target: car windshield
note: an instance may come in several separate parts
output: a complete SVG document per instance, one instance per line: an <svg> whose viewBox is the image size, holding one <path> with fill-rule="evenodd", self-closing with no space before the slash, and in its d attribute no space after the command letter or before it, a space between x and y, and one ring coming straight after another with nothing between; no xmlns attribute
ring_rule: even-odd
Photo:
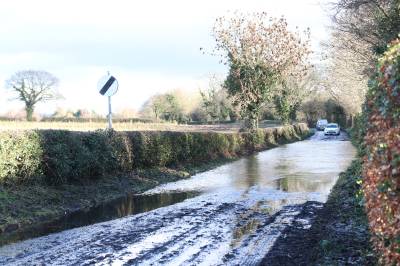
<svg viewBox="0 0 400 266"><path fill-rule="evenodd" d="M327 120L320 120L319 119L318 124L327 124Z"/></svg>
<svg viewBox="0 0 400 266"><path fill-rule="evenodd" d="M326 127L328 128L335 128L339 127L335 124L331 124Z"/></svg>

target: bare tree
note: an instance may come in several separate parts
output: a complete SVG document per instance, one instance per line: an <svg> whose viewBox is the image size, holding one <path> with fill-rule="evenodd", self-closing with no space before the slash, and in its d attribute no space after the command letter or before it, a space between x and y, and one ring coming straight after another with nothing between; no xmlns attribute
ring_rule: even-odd
<svg viewBox="0 0 400 266"><path fill-rule="evenodd" d="M352 36L347 33L334 31L332 35L330 41L326 46L329 58L326 63L325 71L323 72L321 82L334 100L344 108L347 114L353 116L361 112L361 107L365 99L365 92L366 94L370 66L374 66L369 62L376 60L374 54L369 51L370 45L363 43L358 44L359 49L356 50L351 47L351 44L354 40Z"/></svg>
<svg viewBox="0 0 400 266"><path fill-rule="evenodd" d="M388 43L397 37L400 31L400 0L338 0L332 4L334 13L333 20L334 24L330 41L324 45L329 59L322 79L322 83L336 103L342 106L347 114L352 117L361 111L361 107L365 100L365 96L367 88L368 79L375 70L375 65L380 54L384 52Z"/></svg>
<svg viewBox="0 0 400 266"><path fill-rule="evenodd" d="M44 102L60 98L62 96L58 93L57 86L59 81L56 77L49 73L45 71L28 70L26 71L21 71L17 72L9 78L6 82L6 88L13 90L17 95L16 99L24 102L25 106L27 120L31 121L36 104L40 102Z"/></svg>
<svg viewBox="0 0 400 266"><path fill-rule="evenodd" d="M374 66L375 61L371 54L382 54L386 49L387 44L398 36L400 29L400 0L339 0L333 4L335 14L333 17L335 24L334 28L337 33L347 35L347 42L342 42L337 45L350 49L355 53L371 59L370 63ZM369 51L360 48L360 46L363 48L368 47Z"/></svg>

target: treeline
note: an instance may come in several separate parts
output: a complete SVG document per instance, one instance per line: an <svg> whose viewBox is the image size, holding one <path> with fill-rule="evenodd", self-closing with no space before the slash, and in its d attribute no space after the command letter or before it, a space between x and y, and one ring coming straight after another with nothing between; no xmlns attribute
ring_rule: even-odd
<svg viewBox="0 0 400 266"><path fill-rule="evenodd" d="M157 94L150 97L138 111L132 108L125 108L113 113L113 122L127 122L131 123L140 122L146 123L151 122L169 122L191 124L218 123L226 123L235 122L241 119L240 108L234 105L233 100L228 94L227 90L223 85L223 80L218 81L214 77L210 79L210 86L206 89L200 89L196 91L181 90L177 89L161 94ZM289 117L292 122L305 122L310 126L314 126L316 121L321 118L326 118L330 121L335 121L343 125L351 123L351 120L342 106L324 91L320 91L305 95L299 104L293 107ZM92 110L82 109L73 110L69 109L57 108L53 114L44 116L34 113L32 119L37 121L52 122L106 122L107 118L103 115L99 114ZM274 103L266 103L260 108L259 120L272 120L279 121L281 118ZM23 109L19 111L11 111L0 117L0 121L16 121L26 120L26 113Z"/></svg>
<svg viewBox="0 0 400 266"><path fill-rule="evenodd" d="M189 123L194 122L203 123L232 122L236 121L239 117L237 109L232 103L231 99L229 99L225 89L212 78L210 81L211 86L207 89L200 89L197 91L173 90L162 94L157 94L149 98L143 105L138 115L143 118L150 119L154 121L165 121L183 123Z"/></svg>
<svg viewBox="0 0 400 266"><path fill-rule="evenodd" d="M156 121L168 121L182 123L223 123L234 122L242 119L240 107L234 104L234 100L229 95L226 89L221 82L218 87L211 87L206 90L200 90L198 94L194 93L190 93L178 90L173 91L163 94L159 94L152 97L146 102L138 114L140 118ZM294 106L290 110L288 117L289 121L294 122L306 122L310 127L314 126L317 120L323 118L337 122L343 126L351 125L352 121L352 115L347 113L344 107L340 104L332 97L324 91L315 91L312 93L308 93ZM258 120L268 120L283 121L275 102L267 102L262 105L258 116Z"/></svg>

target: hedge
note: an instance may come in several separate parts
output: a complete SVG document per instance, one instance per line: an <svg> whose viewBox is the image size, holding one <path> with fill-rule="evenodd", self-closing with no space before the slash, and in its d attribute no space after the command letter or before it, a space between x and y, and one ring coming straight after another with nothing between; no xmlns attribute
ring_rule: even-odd
<svg viewBox="0 0 400 266"><path fill-rule="evenodd" d="M365 114L367 118L367 128L365 140L365 153L363 167L363 172L364 180L363 187L366 203L366 208L373 237L374 246L380 256L380 263L386 265L400 265L400 42L396 41L390 45L388 50L379 61L377 72L373 79L371 80L365 107Z"/></svg>
<svg viewBox="0 0 400 266"><path fill-rule="evenodd" d="M19 183L27 181L34 182L45 181L50 184L61 184L76 181L83 181L120 173L127 173L138 168L172 166L183 166L187 164L200 163L217 159L230 158L275 146L279 143L288 142L299 139L308 134L308 128L304 123L280 128L261 129L254 133L176 132L161 131L129 132L104 131L86 132L79 132L59 130L41 130L16 132L12 131L6 131L0 132L0 184Z"/></svg>

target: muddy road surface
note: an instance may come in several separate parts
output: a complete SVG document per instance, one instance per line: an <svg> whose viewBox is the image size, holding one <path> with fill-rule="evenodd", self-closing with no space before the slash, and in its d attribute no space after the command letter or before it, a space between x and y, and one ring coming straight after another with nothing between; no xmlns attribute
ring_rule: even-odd
<svg viewBox="0 0 400 266"><path fill-rule="evenodd" d="M191 193L187 200L150 211L114 220L65 231L0 247L0 265L15 265L249 265L258 265L284 230L293 224L309 227L313 213L305 210L306 206L321 207L335 182L339 173L347 167L356 153L344 132L339 136L326 137L320 131L308 140L286 145L250 156L194 176L189 179L163 185L146 192L145 195L176 193Z"/></svg>

